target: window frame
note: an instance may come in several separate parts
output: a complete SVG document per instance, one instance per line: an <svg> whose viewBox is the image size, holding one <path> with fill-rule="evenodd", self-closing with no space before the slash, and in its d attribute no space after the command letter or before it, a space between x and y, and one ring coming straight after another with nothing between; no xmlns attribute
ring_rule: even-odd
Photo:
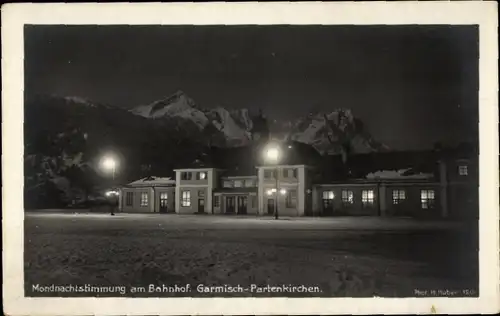
<svg viewBox="0 0 500 316"><path fill-rule="evenodd" d="M140 206L143 207L147 207L149 203L149 196L148 192L141 192L140 201Z"/></svg>
<svg viewBox="0 0 500 316"><path fill-rule="evenodd" d="M234 188L234 182L231 180L226 180L228 179L225 180L224 179L222 184L223 188Z"/></svg>
<svg viewBox="0 0 500 316"><path fill-rule="evenodd" d="M297 190L289 190L286 195L285 204L286 204L286 208L297 208Z"/></svg>
<svg viewBox="0 0 500 316"><path fill-rule="evenodd" d="M264 179L276 179L276 170L270 169L264 169Z"/></svg>
<svg viewBox="0 0 500 316"><path fill-rule="evenodd" d="M361 199L363 207L373 207L375 204L375 197L374 190L372 189L366 189L361 191ZM371 192L371 196L370 198L370 194Z"/></svg>
<svg viewBox="0 0 500 316"><path fill-rule="evenodd" d="M181 193L181 207L191 207L191 191L189 190L182 190Z"/></svg>
<svg viewBox="0 0 500 316"><path fill-rule="evenodd" d="M460 164L458 167L458 172L459 176L468 176L468 165L466 164Z"/></svg>
<svg viewBox="0 0 500 316"><path fill-rule="evenodd" d="M126 206L133 206L134 194L134 192L129 192L131 191L127 192L126 191L125 200L126 200L125 203Z"/></svg>
<svg viewBox="0 0 500 316"><path fill-rule="evenodd" d="M428 210L435 209L436 205L436 194L434 189L421 189L420 192L420 202L421 209L426 210ZM425 196L424 198L424 194L425 192Z"/></svg>
<svg viewBox="0 0 500 316"><path fill-rule="evenodd" d="M214 201L213 199L214 207L216 208L220 208L220 200L221 196L217 195L214 195Z"/></svg>
<svg viewBox="0 0 500 316"><path fill-rule="evenodd" d="M160 192L159 199L159 203L160 207L165 206L169 205L168 204L168 192L167 192L163 191L165 192ZM165 202L165 204L162 203ZM165 196L167 197L164 197Z"/></svg>
<svg viewBox="0 0 500 316"><path fill-rule="evenodd" d="M244 187L244 180L234 180L233 183L233 187L236 188L240 188ZM236 184L238 183L239 185Z"/></svg>
<svg viewBox="0 0 500 316"><path fill-rule="evenodd" d="M256 208L257 206L257 196L253 195L251 197L250 195L251 201L251 206L252 208Z"/></svg>
<svg viewBox="0 0 500 316"><path fill-rule="evenodd" d="M328 191L323 191L322 194L322 200L334 200L335 198L335 192L332 190L326 190ZM327 193L329 194L326 194L326 198L325 196L325 193Z"/></svg>
<svg viewBox="0 0 500 316"><path fill-rule="evenodd" d="M346 189L342 189L341 194L341 196L342 202L344 206L349 205L353 205L354 203L354 191L352 190Z"/></svg>
<svg viewBox="0 0 500 316"><path fill-rule="evenodd" d="M403 202L406 201L406 190L404 189L393 189L392 192L392 199L393 205L399 205Z"/></svg>

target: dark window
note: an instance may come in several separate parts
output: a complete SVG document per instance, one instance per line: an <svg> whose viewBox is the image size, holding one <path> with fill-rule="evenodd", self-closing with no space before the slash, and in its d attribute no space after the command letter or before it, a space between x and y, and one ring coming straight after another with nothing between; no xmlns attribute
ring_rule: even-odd
<svg viewBox="0 0 500 316"><path fill-rule="evenodd" d="M135 193L131 192L127 192L126 195L126 205L128 206L132 206L133 204L133 194Z"/></svg>
<svg viewBox="0 0 500 316"><path fill-rule="evenodd" d="M374 191L372 190L363 190L362 193L362 203L364 207L366 207L373 206L374 202Z"/></svg>
<svg viewBox="0 0 500 316"><path fill-rule="evenodd" d="M342 190L342 203L345 205L352 205L354 202L354 194L352 190Z"/></svg>
<svg viewBox="0 0 500 316"><path fill-rule="evenodd" d="M191 180L192 178L192 173L190 172L182 172L181 175L181 179L184 180Z"/></svg>
<svg viewBox="0 0 500 316"><path fill-rule="evenodd" d="M399 204L405 200L406 198L405 190L393 190L392 192L393 204Z"/></svg>
<svg viewBox="0 0 500 316"><path fill-rule="evenodd" d="M435 202L435 194L434 190L421 190L421 205L422 209L430 209L434 208Z"/></svg>
<svg viewBox="0 0 500 316"><path fill-rule="evenodd" d="M275 170L264 170L264 178L267 179L276 178L274 177L275 171Z"/></svg>
<svg viewBox="0 0 500 316"><path fill-rule="evenodd" d="M295 190L290 190L287 195L286 198L286 207L289 208L295 208L297 203L297 191Z"/></svg>
<svg viewBox="0 0 500 316"><path fill-rule="evenodd" d="M232 188L233 186L233 182L228 180L223 182L223 187L226 188Z"/></svg>
<svg viewBox="0 0 500 316"><path fill-rule="evenodd" d="M181 204L183 207L187 207L191 206L191 200L190 191L182 191L181 193L182 197Z"/></svg>
<svg viewBox="0 0 500 316"><path fill-rule="evenodd" d="M252 208L256 208L257 204L257 196L252 196L251 199L251 206Z"/></svg>
<svg viewBox="0 0 500 316"><path fill-rule="evenodd" d="M214 196L214 207L220 207L220 196Z"/></svg>

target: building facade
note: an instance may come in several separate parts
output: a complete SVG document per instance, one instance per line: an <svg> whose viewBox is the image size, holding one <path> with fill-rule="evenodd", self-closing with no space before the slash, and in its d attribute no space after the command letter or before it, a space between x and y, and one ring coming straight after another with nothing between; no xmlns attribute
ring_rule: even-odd
<svg viewBox="0 0 500 316"><path fill-rule="evenodd" d="M426 159L427 166L424 173L418 163L411 167L387 170L387 156L380 158L386 165L381 168L364 160L360 165L366 169L363 173L338 179L326 176L326 169L309 164L297 163L300 159L277 165L267 165L256 162L252 168L237 168L225 169L224 166L196 167L174 170L176 179L160 178L140 179L121 188L119 208L124 212L155 212L185 214L226 214L256 216L273 216L277 213L281 216L396 216L426 218L478 218L478 167L477 160L469 155L431 155L432 160ZM348 170L349 175L354 174L352 165Z"/></svg>
<svg viewBox="0 0 500 316"><path fill-rule="evenodd" d="M126 212L147 213L175 213L175 208L176 200L175 191L176 185L175 181L169 178L149 177L135 181L124 186L119 191L118 207L120 211Z"/></svg>

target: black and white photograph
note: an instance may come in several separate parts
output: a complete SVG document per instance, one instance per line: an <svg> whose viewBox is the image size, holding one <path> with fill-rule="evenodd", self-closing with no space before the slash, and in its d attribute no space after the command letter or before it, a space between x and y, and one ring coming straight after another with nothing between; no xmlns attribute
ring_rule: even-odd
<svg viewBox="0 0 500 316"><path fill-rule="evenodd" d="M492 176L498 185L498 153L492 158L497 169L482 172L483 134L480 124L481 25L472 23L348 24L307 23L243 24L59 23L22 23L22 88L20 102L5 105L22 112L21 195L22 264L22 289L25 298L418 298L479 299L482 295L480 281L480 242L482 229L497 246L493 258L498 259L498 205L489 206L481 202L482 176ZM498 108L491 130L498 150ZM498 200L498 187L490 186L489 201ZM423 312L440 313L440 306L430 305ZM489 226L480 226L483 216L489 216ZM498 269L489 275L498 280Z"/></svg>

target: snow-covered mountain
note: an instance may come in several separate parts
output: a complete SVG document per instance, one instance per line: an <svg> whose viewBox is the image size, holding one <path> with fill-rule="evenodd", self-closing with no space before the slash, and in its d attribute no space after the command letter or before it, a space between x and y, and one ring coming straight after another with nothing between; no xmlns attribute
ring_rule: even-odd
<svg viewBox="0 0 500 316"><path fill-rule="evenodd" d="M321 153L337 154L349 149L352 153L364 153L388 149L383 145L379 143L365 130L362 122L353 116L349 109L338 109L328 113L312 113L305 117L289 122L274 121L269 123L273 137L279 139L288 139L312 145ZM154 102L148 105L137 107L131 110L132 113L149 119L176 118L193 122L202 131L210 128L214 128L223 134L228 146L247 144L252 137L253 122L248 109L230 110L220 107L208 110L199 107L191 98L181 91L179 91L168 97Z"/></svg>
<svg viewBox="0 0 500 316"><path fill-rule="evenodd" d="M378 142L365 130L363 122L354 116L350 109L338 109L331 112L326 112L311 113L306 117L300 118L294 122L289 122L287 127L285 133L289 139L312 145L319 151L323 153L336 154L348 151L351 153L364 153L380 151L389 149L386 146Z"/></svg>
<svg viewBox="0 0 500 316"><path fill-rule="evenodd" d="M202 129L208 124L208 120L206 116L203 112L196 108L194 101L181 91L179 91L168 97L155 101L148 105L140 106L131 110L133 114L139 115L147 118L151 118L155 119L167 117L175 117L187 119L192 121Z"/></svg>
<svg viewBox="0 0 500 316"><path fill-rule="evenodd" d="M213 128L220 132L225 136L227 145L243 145L247 144L251 137L250 131L252 127L252 121L247 109L235 110L230 110L220 107L213 109L203 109L198 107L194 101L182 91L177 92L163 99L155 101L147 105L138 106L129 111L132 113L149 119L176 118L193 122L202 131Z"/></svg>

